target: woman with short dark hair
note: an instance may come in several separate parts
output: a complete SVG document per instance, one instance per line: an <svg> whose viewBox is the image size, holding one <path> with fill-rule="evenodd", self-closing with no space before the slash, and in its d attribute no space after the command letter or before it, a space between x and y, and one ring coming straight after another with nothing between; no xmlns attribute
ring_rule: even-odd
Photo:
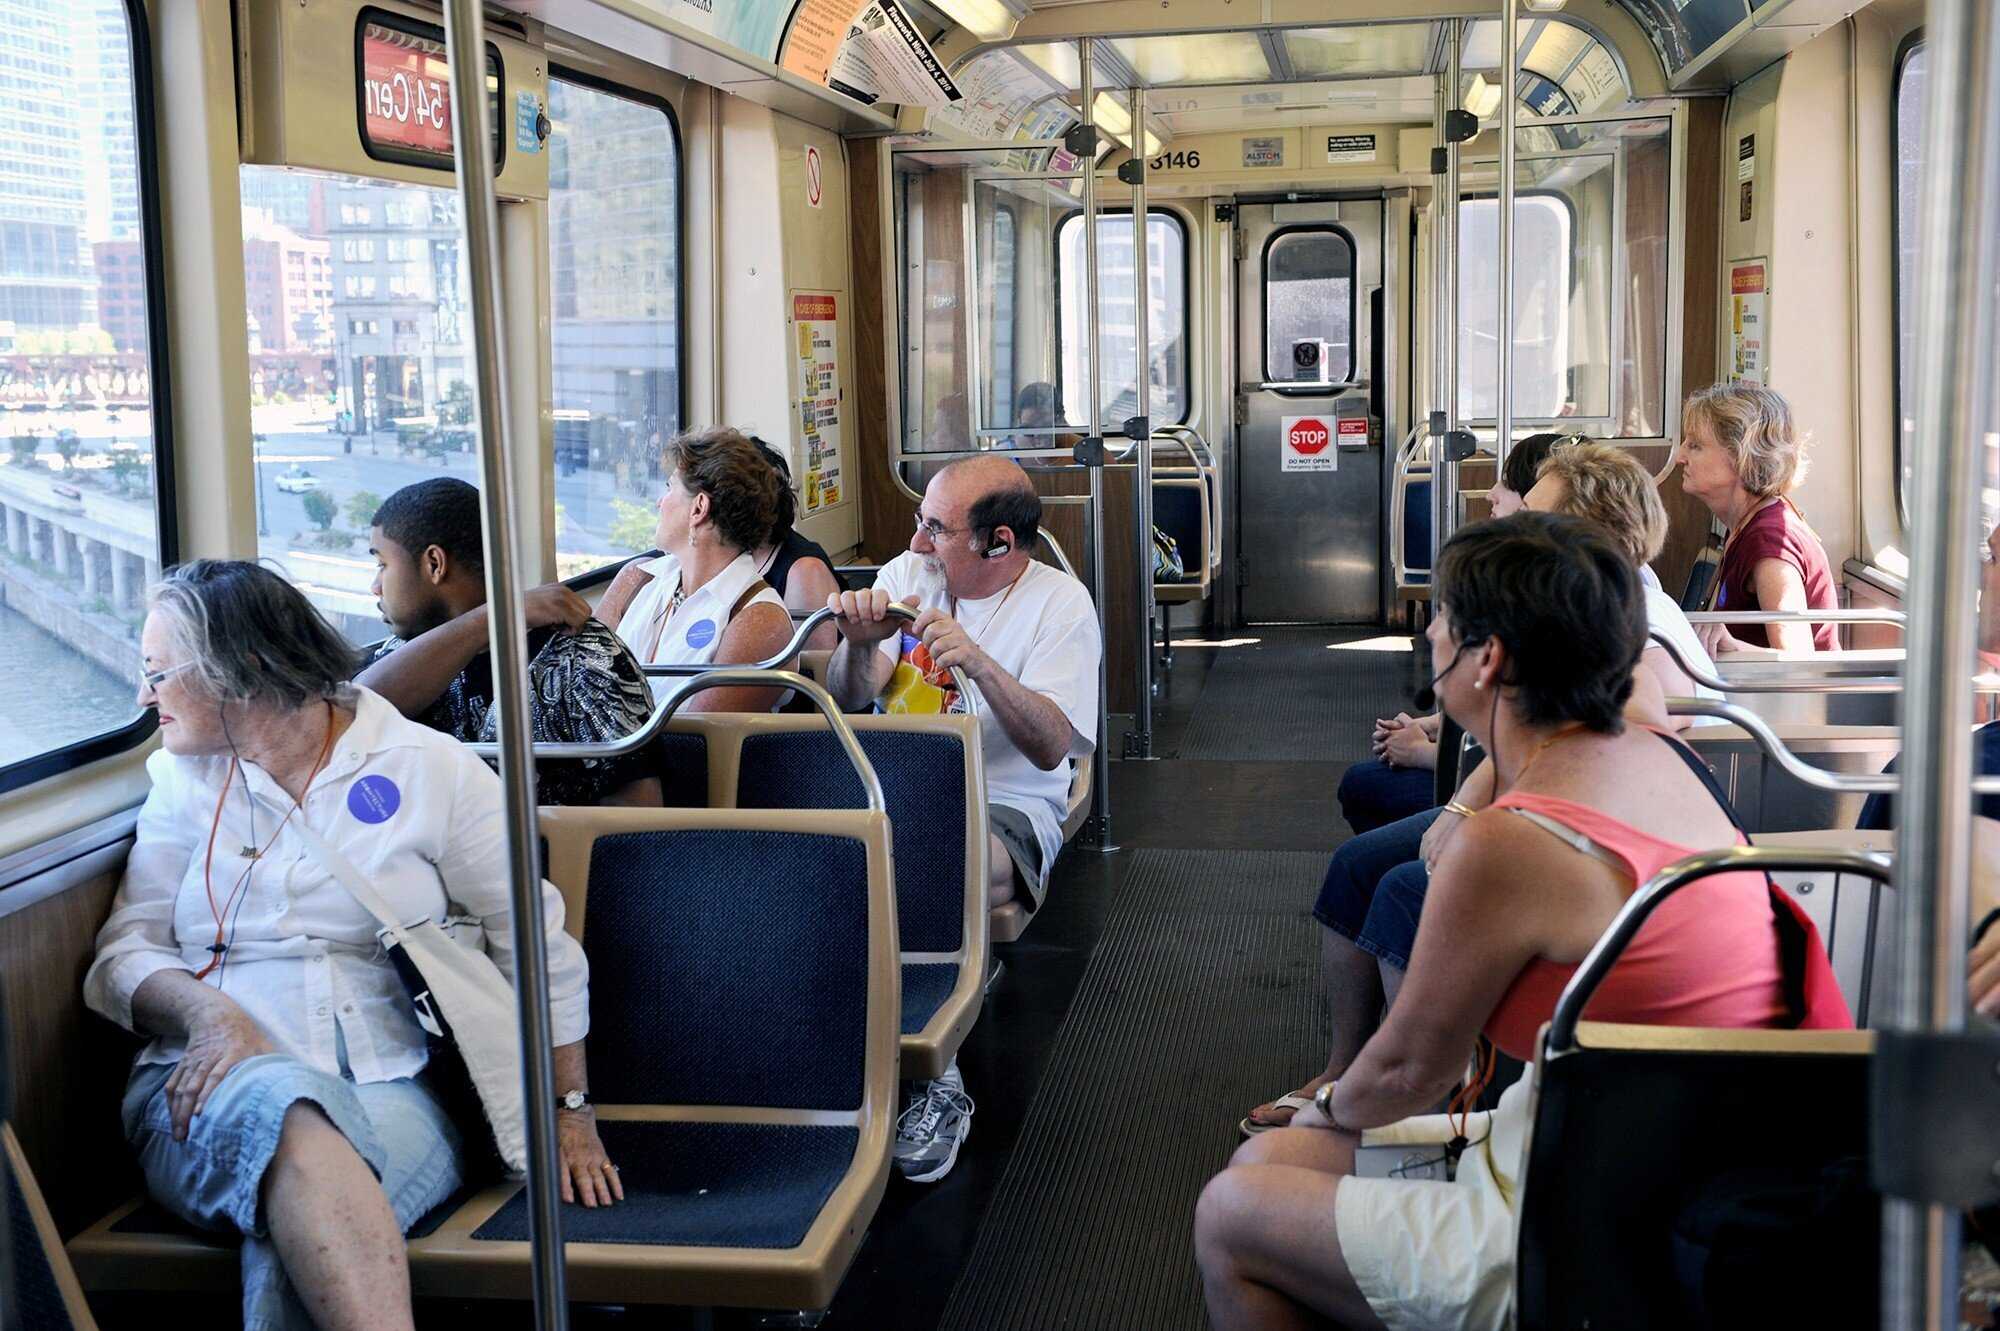
<svg viewBox="0 0 2000 1331"><path fill-rule="evenodd" d="M403 1233L460 1187L485 1124L453 1121L429 1078L425 1033L377 937L379 921L338 882L321 845L356 863L402 919L468 917L501 972L514 974L510 881L498 778L456 740L407 719L375 694L348 686L354 655L299 591L256 563L201 560L175 569L154 589L142 636L140 705L157 709L162 746L146 763L153 787L139 817L135 845L83 988L93 1010L152 1041L136 1060L123 1102L123 1121L153 1197L190 1224L243 1235L243 1324L259 1331L329 1325L394 1328L412 1325ZM588 963L564 928L561 896L542 885L558 1093L587 1091ZM559 1112L563 1195L594 1206L623 1196L587 1105Z"/></svg>
<svg viewBox="0 0 2000 1331"><path fill-rule="evenodd" d="M1220 1331L1309 1325L1500 1328L1510 1320L1515 1225L1527 1114L1525 1082L1503 1094L1487 1136L1462 1155L1453 1184L1351 1176L1358 1133L1430 1110L1453 1088L1481 1036L1525 1062L1566 981L1639 884L1696 849L1739 844L1742 838L1695 757L1671 736L1623 720L1648 631L1637 571L1606 534L1581 518L1527 512L1460 530L1440 558L1430 668L1444 712L1476 738L1495 764L1500 797L1467 819L1434 867L1402 993L1358 1056L1284 1127L1252 1138L1201 1196L1195 1230L1211 1322ZM1826 967L1788 974L1786 957L1816 954L1811 925L1758 873L1711 876L1662 904L1599 988L1589 1013L1594 1020L1688 1026L1851 1025Z"/></svg>
<svg viewBox="0 0 2000 1331"><path fill-rule="evenodd" d="M796 530L797 505L789 466L783 455L755 435L747 436L780 479L773 529L751 556L765 582L780 596L790 613L807 615L824 607L830 598L844 589L830 555L821 545ZM837 631L827 623L805 643L809 650L831 650L837 640Z"/></svg>
<svg viewBox="0 0 2000 1331"><path fill-rule="evenodd" d="M766 542L778 518L782 485L755 443L737 429L720 427L677 437L665 449L669 483L660 503L655 540L663 555L626 564L598 604L597 617L617 631L643 664L748 664L770 659L792 638L792 624L784 602L760 574L752 553ZM770 688L725 688L693 695L684 711L769 711L784 691ZM670 697L686 681L655 677L656 698Z"/></svg>

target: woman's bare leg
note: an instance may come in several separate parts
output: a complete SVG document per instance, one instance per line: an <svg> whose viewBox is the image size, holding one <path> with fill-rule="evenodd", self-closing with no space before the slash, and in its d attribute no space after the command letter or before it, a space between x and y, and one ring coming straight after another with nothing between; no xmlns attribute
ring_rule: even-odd
<svg viewBox="0 0 2000 1331"><path fill-rule="evenodd" d="M1332 1035L1327 1066L1323 1073L1307 1082L1297 1093L1308 1096L1324 1083L1336 1079L1350 1065L1379 1024L1384 1007L1381 975L1376 958L1333 929L1325 928L1322 941L1322 972L1326 989ZM1288 1123L1294 1111L1268 1102L1251 1111L1252 1122L1282 1125Z"/></svg>
<svg viewBox="0 0 2000 1331"><path fill-rule="evenodd" d="M287 1111L278 1147L263 1179L265 1216L272 1239L299 1298L322 1331L407 1331L414 1326L404 1237L385 1193L367 1163L315 1105L300 1100Z"/></svg>
<svg viewBox="0 0 2000 1331"><path fill-rule="evenodd" d="M1341 1175L1281 1164L1234 1165L1211 1180L1197 1204L1196 1245L1210 1320L1216 1331L1264 1331L1332 1327L1358 1331L1380 1331L1383 1326L1357 1288L1334 1233L1334 1206ZM1291 1133L1262 1134L1255 1143Z"/></svg>

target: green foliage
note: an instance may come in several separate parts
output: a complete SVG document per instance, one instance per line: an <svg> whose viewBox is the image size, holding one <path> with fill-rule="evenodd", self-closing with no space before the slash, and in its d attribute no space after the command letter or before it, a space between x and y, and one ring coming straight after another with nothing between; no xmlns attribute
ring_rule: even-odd
<svg viewBox="0 0 2000 1331"><path fill-rule="evenodd" d="M371 526L373 517L383 502L380 496L370 491L357 491L346 500L345 511L348 522L356 528L365 530Z"/></svg>
<svg viewBox="0 0 2000 1331"><path fill-rule="evenodd" d="M73 470L73 461L81 446L79 437L72 433L59 432L54 441L54 448L63 461L63 468L66 473Z"/></svg>
<svg viewBox="0 0 2000 1331"><path fill-rule="evenodd" d="M611 500L615 516L607 538L615 547L631 552L637 552L652 548L657 525L657 515L651 507L615 498Z"/></svg>
<svg viewBox="0 0 2000 1331"><path fill-rule="evenodd" d="M108 468L111 478L121 492L128 492L144 479L145 465L136 450L117 449L110 452Z"/></svg>
<svg viewBox="0 0 2000 1331"><path fill-rule="evenodd" d="M307 518L323 532L329 531L337 514L336 501L322 489L308 490L300 497Z"/></svg>
<svg viewBox="0 0 2000 1331"><path fill-rule="evenodd" d="M27 465L31 464L40 442L39 437L31 433L17 433L11 436L9 443L13 462L17 465Z"/></svg>

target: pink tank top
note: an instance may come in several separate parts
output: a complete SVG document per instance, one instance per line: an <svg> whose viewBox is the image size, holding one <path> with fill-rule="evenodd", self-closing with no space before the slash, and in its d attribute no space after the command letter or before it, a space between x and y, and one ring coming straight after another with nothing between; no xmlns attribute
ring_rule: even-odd
<svg viewBox="0 0 2000 1331"><path fill-rule="evenodd" d="M1655 910L1595 992L1585 1015L1596 1021L1718 1028L1773 1027L1789 1024L1790 1013L1772 888L1762 873L1742 872L1712 876L1682 889ZM1658 839L1585 805L1552 796L1510 792L1491 807L1517 809L1544 817L1584 837L1621 862L1633 879L1627 894L1667 865L1694 853L1693 849ZM1576 966L1536 959L1515 978L1486 1024L1486 1033L1501 1050L1522 1061L1533 1060L1539 1028L1549 1019Z"/></svg>

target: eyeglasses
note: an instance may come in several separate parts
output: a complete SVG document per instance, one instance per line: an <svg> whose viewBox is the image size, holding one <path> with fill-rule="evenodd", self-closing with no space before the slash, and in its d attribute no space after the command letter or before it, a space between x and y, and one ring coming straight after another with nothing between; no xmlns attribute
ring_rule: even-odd
<svg viewBox="0 0 2000 1331"><path fill-rule="evenodd" d="M945 527L919 513L914 517L915 530L925 534L931 541L935 542L942 537L960 534L970 530L970 528L951 528Z"/></svg>
<svg viewBox="0 0 2000 1331"><path fill-rule="evenodd" d="M148 689L157 690L162 682L192 667L194 663L190 661L156 671L142 671L141 678Z"/></svg>

